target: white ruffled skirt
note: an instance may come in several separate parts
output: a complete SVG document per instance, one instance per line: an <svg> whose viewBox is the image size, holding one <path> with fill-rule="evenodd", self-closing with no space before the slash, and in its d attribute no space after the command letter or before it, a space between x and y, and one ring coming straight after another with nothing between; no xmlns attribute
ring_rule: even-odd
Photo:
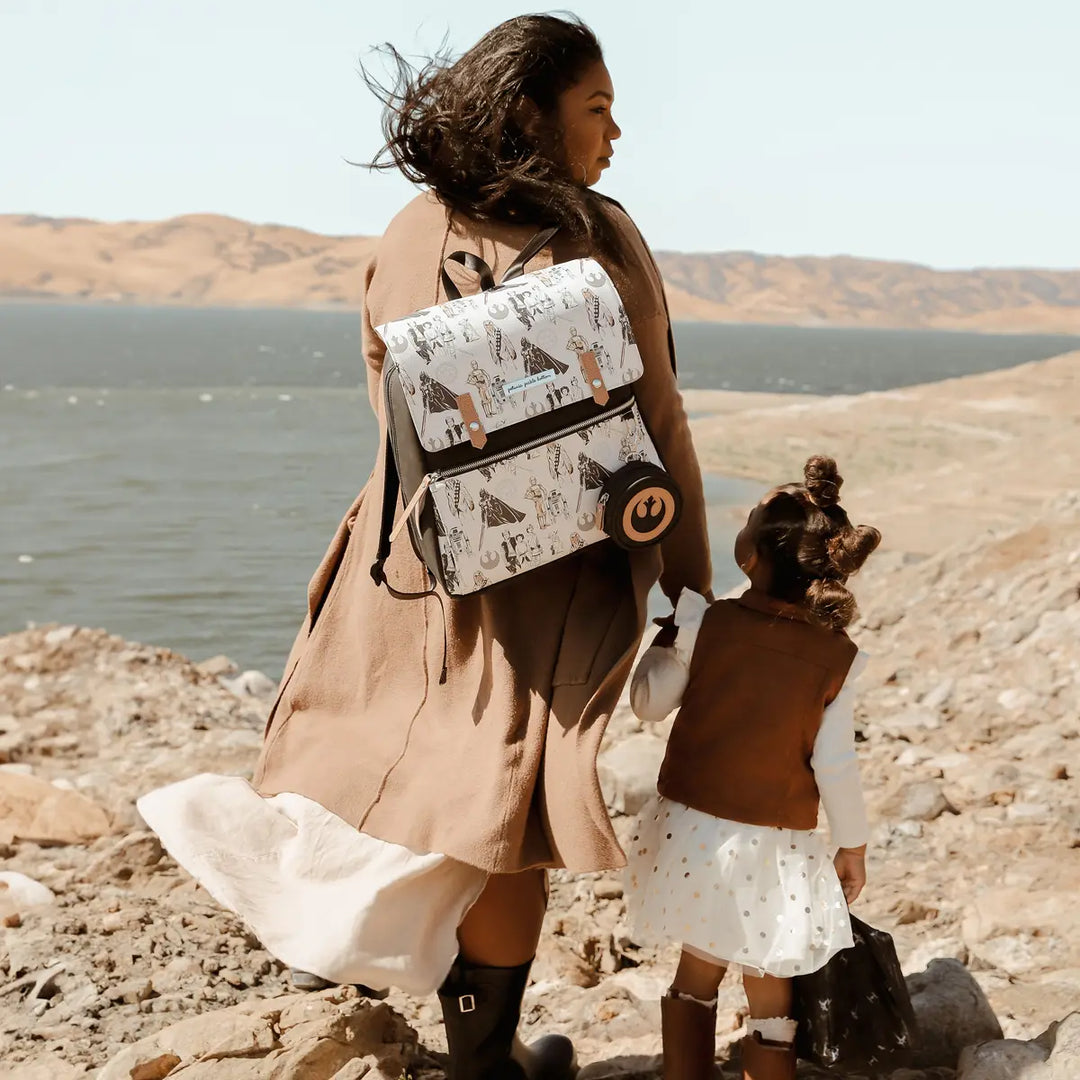
<svg viewBox="0 0 1080 1080"><path fill-rule="evenodd" d="M271 953L283 962L335 982L362 983L379 990L393 986L420 997L434 991L445 978L457 954L457 927L486 884L487 873L438 853L420 854L362 833L315 802L292 792L264 799L241 777L202 774L143 795L136 805L174 859L221 904L242 918Z"/></svg>
<svg viewBox="0 0 1080 1080"><path fill-rule="evenodd" d="M824 838L819 832L750 825L710 816L662 797L644 808L630 845L627 878L628 908L633 938L640 943L659 946L680 942L690 951L756 975L766 974L785 978L818 970L836 953L853 945L847 905Z"/></svg>

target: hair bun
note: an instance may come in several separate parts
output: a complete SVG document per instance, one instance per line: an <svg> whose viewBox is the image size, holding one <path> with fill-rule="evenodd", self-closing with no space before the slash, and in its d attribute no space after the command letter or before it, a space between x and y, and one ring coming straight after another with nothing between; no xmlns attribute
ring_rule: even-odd
<svg viewBox="0 0 1080 1080"><path fill-rule="evenodd" d="M827 549L831 563L845 578L857 572L872 552L877 548L881 541L881 533L874 527L863 525L853 527L849 525L829 539Z"/></svg>
<svg viewBox="0 0 1080 1080"><path fill-rule="evenodd" d="M839 474L835 460L821 455L816 455L808 459L804 467L804 486L814 504L822 508L834 506L839 502L839 494L843 479Z"/></svg>

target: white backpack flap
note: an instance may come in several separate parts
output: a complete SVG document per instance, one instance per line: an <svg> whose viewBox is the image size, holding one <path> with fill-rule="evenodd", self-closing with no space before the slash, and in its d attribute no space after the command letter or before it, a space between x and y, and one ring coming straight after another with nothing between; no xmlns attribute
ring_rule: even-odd
<svg viewBox="0 0 1080 1080"><path fill-rule="evenodd" d="M407 393L409 411L423 448L432 453L471 441L482 448L489 432L506 428L589 397L603 404L610 390L634 382L642 373L642 363L625 308L609 276L596 260L585 258L519 276L471 296L457 298L378 327Z"/></svg>

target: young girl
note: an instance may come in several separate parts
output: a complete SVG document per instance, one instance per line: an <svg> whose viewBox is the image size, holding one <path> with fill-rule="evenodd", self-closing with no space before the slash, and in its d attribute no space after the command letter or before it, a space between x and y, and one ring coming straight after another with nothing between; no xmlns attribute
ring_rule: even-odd
<svg viewBox="0 0 1080 1080"><path fill-rule="evenodd" d="M641 659L632 681L631 704L642 721L659 721L679 706L658 781L659 801L644 811L631 844L628 898L634 936L644 943L682 942L682 960L661 1008L665 1080L703 1080L713 1074L716 989L729 966L741 969L751 1015L742 1048L743 1080L789 1080L795 1076L794 1023L791 1013L791 977L816 970L852 942L848 909L865 883L864 853L868 830L855 756L851 682L866 660L844 631L856 614L855 600L844 584L881 541L877 529L852 525L837 501L842 480L832 459L813 456L804 467L805 482L773 488L754 509L735 542L734 557L752 585L739 599L710 602L693 592L682 594L671 626L663 629ZM825 808L837 853L833 861L817 825L819 799Z"/></svg>

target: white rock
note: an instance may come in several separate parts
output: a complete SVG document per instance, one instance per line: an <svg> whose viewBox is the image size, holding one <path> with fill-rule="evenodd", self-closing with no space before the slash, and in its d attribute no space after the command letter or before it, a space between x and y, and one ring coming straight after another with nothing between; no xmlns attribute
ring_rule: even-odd
<svg viewBox="0 0 1080 1080"><path fill-rule="evenodd" d="M604 988L620 987L636 999L647 1002L659 1002L667 990L671 979L658 975L649 973L641 969L630 968L619 971L604 981Z"/></svg>
<svg viewBox="0 0 1080 1080"><path fill-rule="evenodd" d="M74 625L65 625L54 629L48 632L44 636L45 645L52 647L62 644L70 640L75 634L78 628Z"/></svg>
<svg viewBox="0 0 1080 1080"><path fill-rule="evenodd" d="M956 937L939 937L925 941L914 948L910 954L901 958L901 967L905 976L923 971L935 959L948 959L957 961L962 964L966 964L968 959L968 949L962 940Z"/></svg>
<svg viewBox="0 0 1080 1080"><path fill-rule="evenodd" d="M1041 966L1063 969L1080 966L1080 908L1076 901L1076 878L1063 874L1057 889L1034 889L1020 885L984 889L973 898L964 910L961 931L965 944L979 956L1013 974ZM1005 938L1001 946L993 943Z"/></svg>
<svg viewBox="0 0 1080 1080"><path fill-rule="evenodd" d="M909 708L899 712L881 716L871 723L871 730L878 728L895 738L917 731L932 731L941 727L942 722L937 713L924 708Z"/></svg>
<svg viewBox="0 0 1080 1080"><path fill-rule="evenodd" d="M920 764L924 762L931 756L924 748L911 745L907 745L901 752L895 760L895 764L900 768L909 768Z"/></svg>
<svg viewBox="0 0 1080 1080"><path fill-rule="evenodd" d="M919 704L926 709L933 710L939 709L949 701L955 689L955 679L948 677L940 682L931 690L921 698Z"/></svg>
<svg viewBox="0 0 1080 1080"><path fill-rule="evenodd" d="M1011 976L1020 976L1041 966L1045 958L1042 954L1047 946L1052 946L1052 941L1043 942L1041 947L1030 935L1003 935L981 942L972 949L972 954L984 964L989 964Z"/></svg>
<svg viewBox="0 0 1080 1080"><path fill-rule="evenodd" d="M264 698L272 695L276 692L277 684L263 673L257 670L247 670L234 677L221 677L219 680L226 689L240 697Z"/></svg>
<svg viewBox="0 0 1080 1080"><path fill-rule="evenodd" d="M892 828L892 832L899 836L911 838L921 838L924 832L924 828L921 822L913 820L904 820L896 823Z"/></svg>
<svg viewBox="0 0 1080 1080"><path fill-rule="evenodd" d="M74 1080L78 1077L87 1077L83 1067L72 1065L64 1061L59 1054L51 1053L46 1060L40 1060L26 1064L4 1064L4 1080Z"/></svg>
<svg viewBox="0 0 1080 1080"><path fill-rule="evenodd" d="M1010 711L1017 711L1028 708L1036 702L1037 698L1031 691L1024 687L1013 687L1000 692L997 697L998 704Z"/></svg>
<svg viewBox="0 0 1080 1080"><path fill-rule="evenodd" d="M893 820L933 821L947 811L953 809L937 780L920 780L904 784L887 800L882 812L886 817Z"/></svg>
<svg viewBox="0 0 1080 1080"><path fill-rule="evenodd" d="M234 674L237 670L237 665L225 655L218 654L196 664L196 668L202 674L209 676L225 676Z"/></svg>
<svg viewBox="0 0 1080 1080"><path fill-rule="evenodd" d="M971 757L967 754L953 751L927 758L924 763L927 768L934 769L939 769L943 771L964 770L971 766Z"/></svg>
<svg viewBox="0 0 1080 1080"><path fill-rule="evenodd" d="M0 895L10 900L18 910L39 905L47 905L55 902L55 894L45 885L21 873L13 871L0 871Z"/></svg>

